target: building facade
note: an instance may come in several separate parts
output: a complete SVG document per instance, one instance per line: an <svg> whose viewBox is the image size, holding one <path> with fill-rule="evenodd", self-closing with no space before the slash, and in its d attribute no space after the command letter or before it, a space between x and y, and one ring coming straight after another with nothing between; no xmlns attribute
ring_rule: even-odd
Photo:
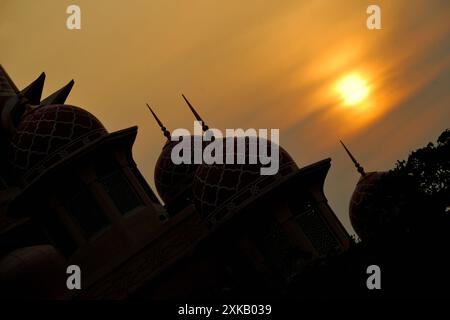
<svg viewBox="0 0 450 320"><path fill-rule="evenodd" d="M260 165L174 165L169 155L175 144L170 141L170 134L159 119L154 115L168 141L159 155L155 170L155 184L163 204L143 177L133 159L132 149L137 133L137 126L109 133L97 118L84 109L64 104L74 81L42 101L41 94L45 78L44 74L20 92L3 68L0 68L1 158L0 179L0 288L2 296L67 299L120 299L138 297L161 299L201 296L209 297L271 295L283 292L295 276L316 258L342 253L348 249L351 239L328 204L323 191L324 182L331 163L329 158L300 169L285 149L280 148L280 171L272 176L260 176ZM68 290L66 286L66 267L77 264L82 271L82 290ZM203 121L190 103L186 99L197 120Z"/></svg>

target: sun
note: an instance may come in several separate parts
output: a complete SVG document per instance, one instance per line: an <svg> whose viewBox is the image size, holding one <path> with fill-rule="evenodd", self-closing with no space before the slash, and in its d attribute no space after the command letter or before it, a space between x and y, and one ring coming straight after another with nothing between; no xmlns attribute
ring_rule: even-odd
<svg viewBox="0 0 450 320"><path fill-rule="evenodd" d="M336 87L337 92L339 93L345 105L355 105L360 103L368 96L369 92L369 88L366 82L360 75L356 74L350 74L341 79L337 84Z"/></svg>

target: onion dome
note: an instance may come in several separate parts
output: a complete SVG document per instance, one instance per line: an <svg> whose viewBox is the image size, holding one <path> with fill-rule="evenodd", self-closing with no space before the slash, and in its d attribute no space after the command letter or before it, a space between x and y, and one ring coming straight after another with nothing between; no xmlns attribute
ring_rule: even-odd
<svg viewBox="0 0 450 320"><path fill-rule="evenodd" d="M386 173L387 172L370 172L361 177L357 184L350 200L349 213L351 223L353 228L362 240L366 240L375 234L381 226L384 219L382 210L375 210L384 199L379 199L383 186L382 180Z"/></svg>
<svg viewBox="0 0 450 320"><path fill-rule="evenodd" d="M72 80L62 88L41 101L41 97L45 79L45 72L20 92L4 69L0 65L0 145L9 151L0 159L3 168L13 168L7 172L8 179L14 180L21 177L22 182L29 183L61 160L100 137L106 135L107 131L100 122L90 113L82 109L64 104L74 83Z"/></svg>
<svg viewBox="0 0 450 320"><path fill-rule="evenodd" d="M158 193L166 205L176 202L182 202L185 200L190 200L191 196L192 183L194 178L194 174L197 169L198 165L194 163L194 154L199 147L201 153L207 142L203 142L198 144L194 142L197 138L201 141L201 136L184 136L180 137L180 141L171 141L171 135L170 133L149 105L147 106L167 140L156 163L154 173L155 185ZM175 164L171 157L173 148L184 139L191 139L191 150L190 163ZM202 130L207 131L208 127L204 122L191 104L183 94L182 96L197 120L202 122Z"/></svg>
<svg viewBox="0 0 450 320"><path fill-rule="evenodd" d="M107 135L107 131L100 121L89 112L78 107L61 104L47 105L38 107L27 112L20 121L11 139L8 158L16 174L21 176L27 181L31 180L41 173L45 169L58 162L67 156L89 144L101 137Z"/></svg>
<svg viewBox="0 0 450 320"><path fill-rule="evenodd" d="M383 198L382 200L384 186L383 179L387 173L385 172L371 172L367 173L355 158L342 141L341 142L342 145L357 169L361 176L356 186L351 198L349 208L349 215L352 226L355 231L362 240L366 240L381 230L386 221L390 219L387 216L388 213L382 208Z"/></svg>
<svg viewBox="0 0 450 320"><path fill-rule="evenodd" d="M353 227L362 240L387 238L393 235L405 234L419 230L426 230L432 228L429 223L434 226L437 220L430 209L432 205L423 197L422 191L418 188L415 180L411 176L393 171L387 172L373 172L365 174L359 181L351 198L349 211L350 215L350 219ZM424 220L423 212L428 211L429 213Z"/></svg>
<svg viewBox="0 0 450 320"><path fill-rule="evenodd" d="M5 298L50 299L63 298L64 293L67 292L66 284L65 263L64 259L53 246L47 245L39 245L18 249L6 255L0 262L0 297Z"/></svg>
<svg viewBox="0 0 450 320"><path fill-rule="evenodd" d="M257 141L259 146L266 144L267 148L267 154L269 154L273 142L259 138L251 139L248 137L232 137L223 139L223 151L224 159L236 159L243 156L237 147L238 143L242 143L246 146L244 156L245 160L243 164L201 164L197 169L192 187L195 206L199 212L209 223L214 224L225 219L228 215L237 211L253 201L262 194L271 189L293 173L297 172L298 168L296 164L287 151L277 145L279 153L279 169L277 173L273 175L261 175L261 168L269 166L263 165L258 161L258 154L254 154L253 148L249 148L250 140ZM227 148L226 146L230 140L234 140L234 148ZM251 159L256 164L249 163Z"/></svg>

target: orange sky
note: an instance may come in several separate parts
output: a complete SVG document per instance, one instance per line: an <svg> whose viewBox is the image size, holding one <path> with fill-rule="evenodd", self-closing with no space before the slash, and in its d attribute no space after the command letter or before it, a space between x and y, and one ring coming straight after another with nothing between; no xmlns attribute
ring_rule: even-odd
<svg viewBox="0 0 450 320"><path fill-rule="evenodd" d="M334 160L324 189L331 205L345 226L352 232L347 215L349 199L358 177L337 141L343 139L368 171L391 169L396 160L405 158L410 151L436 139L439 133L450 124L450 1L407 1L343 1L325 0L293 1L231 0L227 1L193 0L68 1L60 0L1 0L0 5L0 61L21 89L43 71L48 75L44 95L49 94L74 78L76 83L67 103L83 107L95 115L112 131L138 124L139 133L134 149L135 160L153 187L153 168L164 140L145 107L145 101L152 104L169 129L184 127L191 130L193 118L179 96L183 92L190 98L212 128L280 128L280 142L291 154L300 166L329 157ZM342 105L334 88L339 78L357 71L371 87L368 99L355 108ZM366 9L369 4L379 4L382 10L382 30L370 31L366 28ZM71 31L66 28L66 7L71 4L80 5L82 15L82 29Z"/></svg>

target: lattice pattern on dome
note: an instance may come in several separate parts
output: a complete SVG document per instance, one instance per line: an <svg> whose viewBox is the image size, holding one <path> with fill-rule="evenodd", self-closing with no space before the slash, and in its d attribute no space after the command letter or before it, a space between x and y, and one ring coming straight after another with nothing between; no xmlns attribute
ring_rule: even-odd
<svg viewBox="0 0 450 320"><path fill-rule="evenodd" d="M159 194L165 203L169 203L177 197L181 193L191 188L195 172L199 164L194 164L193 152L191 155L191 164L174 164L171 158L172 149L180 142L176 141L169 141L164 147L156 163L154 177L155 181L155 185ZM194 150L194 145L192 145L192 150Z"/></svg>
<svg viewBox="0 0 450 320"><path fill-rule="evenodd" d="M65 105L51 105L38 108L30 112L23 117L18 126L15 134L11 140L9 154L9 161L17 173L26 177L31 175L31 171L37 171L32 174L35 175L71 153L94 141L100 137L107 135L107 131L98 119L88 112L78 107Z"/></svg>
<svg viewBox="0 0 450 320"><path fill-rule="evenodd" d="M248 141L246 139L246 145L245 164L216 164L208 165L204 164L200 165L196 172L193 184L193 195L195 204L198 211L212 224L224 220L227 215L238 210L251 202L262 193L288 177L293 173L297 172L298 168L294 161L286 151L280 147L279 150L279 171L274 175L260 175L261 164L249 164L247 160L254 155L249 154ZM228 152L224 150L225 156Z"/></svg>

